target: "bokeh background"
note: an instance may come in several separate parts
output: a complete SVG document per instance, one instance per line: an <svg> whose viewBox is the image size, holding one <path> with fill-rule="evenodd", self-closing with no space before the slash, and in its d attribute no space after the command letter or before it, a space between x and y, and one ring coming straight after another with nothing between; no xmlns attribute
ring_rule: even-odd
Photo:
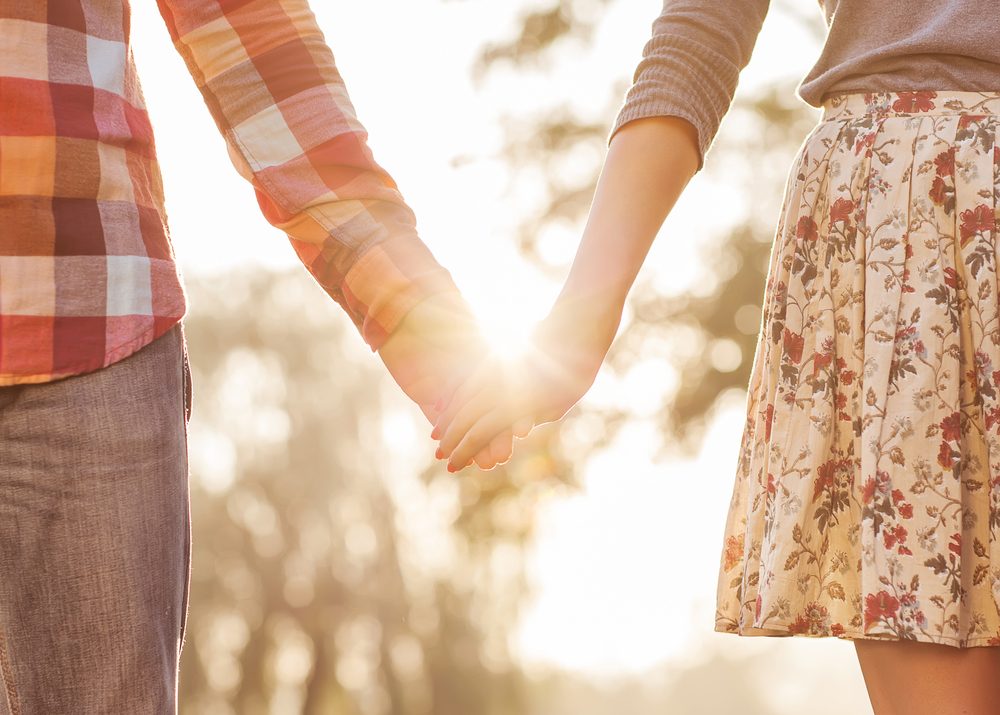
<svg viewBox="0 0 1000 715"><path fill-rule="evenodd" d="M506 468L451 476L434 462L428 424L400 393L335 304L313 282L282 235L262 219L250 188L239 176L152 3L134 3L134 48L157 135L175 246L191 299L187 327L196 390L190 441L195 535L192 598L181 676L183 714L468 715L826 714L871 712L851 644L833 639L745 638L714 633L714 600L722 530L732 486L771 240L789 162L819 114L795 95L796 86L818 55L826 31L818 7L798 0L772 0L771 10L708 160L670 215L637 282L618 339L593 389L562 423L537 429ZM422 236L501 340L522 333L551 305L574 254L611 127L661 3L657 0L373 0L350 3L314 0L313 6L380 163L391 171L417 215Z"/></svg>

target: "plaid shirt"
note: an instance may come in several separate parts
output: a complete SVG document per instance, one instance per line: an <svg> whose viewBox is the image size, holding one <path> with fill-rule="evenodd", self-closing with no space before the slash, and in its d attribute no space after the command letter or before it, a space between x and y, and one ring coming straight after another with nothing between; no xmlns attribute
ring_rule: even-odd
<svg viewBox="0 0 1000 715"><path fill-rule="evenodd" d="M152 131L130 51L128 0L0 0L0 385L43 382L95 370L126 357L167 331L186 314L186 299L169 238ZM455 289L450 277L417 236L414 217L390 176L374 161L331 54L305 0L157 0L161 14L227 145L236 170L253 185L264 217L287 234L300 259L323 288L345 309L373 350L378 348L412 306L433 292Z"/></svg>

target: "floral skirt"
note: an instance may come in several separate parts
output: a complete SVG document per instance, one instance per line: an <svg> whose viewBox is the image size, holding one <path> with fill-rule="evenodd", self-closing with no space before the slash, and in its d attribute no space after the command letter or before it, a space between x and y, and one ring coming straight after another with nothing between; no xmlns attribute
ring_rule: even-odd
<svg viewBox="0 0 1000 715"><path fill-rule="evenodd" d="M750 636L800 636L923 641L960 647L1000 646L1000 307L996 224L1000 200L1000 90L847 93L826 99L820 119L800 147L787 180L767 276L760 329L747 396L746 419L720 560L715 631Z"/></svg>

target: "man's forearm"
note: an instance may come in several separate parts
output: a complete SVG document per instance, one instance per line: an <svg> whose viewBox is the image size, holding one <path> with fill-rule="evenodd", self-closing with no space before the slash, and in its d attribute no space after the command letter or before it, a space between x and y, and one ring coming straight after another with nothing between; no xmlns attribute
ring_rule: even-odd
<svg viewBox="0 0 1000 715"><path fill-rule="evenodd" d="M229 147L230 156L240 174L252 183L265 218L288 235L300 259L320 284L348 313L372 349L378 349L412 307L434 293L457 290L449 275L418 237L415 217L389 174L375 161L334 60L306 0L262 0L252 3L208 3L197 0L157 0L169 31Z"/></svg>

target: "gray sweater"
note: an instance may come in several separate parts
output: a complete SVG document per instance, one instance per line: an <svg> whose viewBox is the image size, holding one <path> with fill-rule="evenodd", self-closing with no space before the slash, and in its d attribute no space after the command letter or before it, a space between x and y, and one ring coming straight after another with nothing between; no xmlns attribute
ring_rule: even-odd
<svg viewBox="0 0 1000 715"><path fill-rule="evenodd" d="M796 94L807 103L820 108L826 95L854 91L949 90L1000 91L1000 0L819 0L829 31L819 59L797 87ZM685 118L696 127L699 137L699 170L736 92L739 73L748 63L769 5L769 0L665 0L662 12L656 22L611 135L627 122L644 117L670 115Z"/></svg>

